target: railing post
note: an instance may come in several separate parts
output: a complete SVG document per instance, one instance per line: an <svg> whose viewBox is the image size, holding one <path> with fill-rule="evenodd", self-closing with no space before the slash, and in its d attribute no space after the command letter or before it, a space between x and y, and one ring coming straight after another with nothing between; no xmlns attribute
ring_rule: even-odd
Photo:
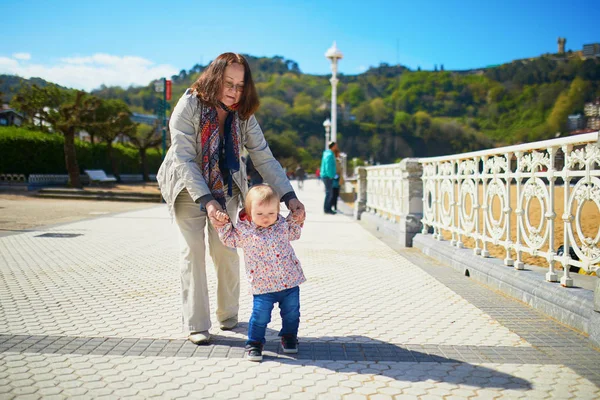
<svg viewBox="0 0 600 400"><path fill-rule="evenodd" d="M590 330L589 334L590 339L595 346L600 347L600 269L595 270L597 278L594 293L594 311L591 316L590 323ZM596 143L596 147L600 148L600 136ZM566 156L565 161L566 163Z"/></svg>
<svg viewBox="0 0 600 400"><path fill-rule="evenodd" d="M479 246L480 240L483 244L482 236L480 230L480 210L481 208L479 195L480 191L480 187L482 187L481 180L481 175L484 173L483 168L480 172L480 165L482 161L481 157L476 157L475 162L474 181L475 183L474 200L472 205L474 209L474 237L475 245L473 251L475 255L481 255L482 250Z"/></svg>
<svg viewBox="0 0 600 400"><path fill-rule="evenodd" d="M423 184L421 179L423 171L422 164L415 158L409 158L401 160L400 165L402 172L402 178L399 184L403 185L402 189L401 210L406 210L402 214L400 220L400 233L399 242L406 247L412 247L412 241L415 235L419 233L422 229L421 220L423 216Z"/></svg>
<svg viewBox="0 0 600 400"><path fill-rule="evenodd" d="M562 219L564 223L563 256L560 258L563 266L563 275L560 279L561 285L565 287L573 287L573 281L569 273L570 263L569 265L570 253L569 249L570 244L569 229L575 217L571 214L571 210L568 209L570 193L570 186L571 176L569 168L569 159L571 156L572 145L563 145L562 149L565 156L565 164L564 169L565 173L564 178L564 209Z"/></svg>
<svg viewBox="0 0 600 400"><path fill-rule="evenodd" d="M506 219L505 224L506 225L505 240L506 255L504 261L504 265L509 266L513 266L514 264L512 257L511 251L514 245L511 238L511 219L512 209L510 205L511 203L511 187L512 179L511 175L512 171L512 152L505 153L506 163L506 169L504 174L504 178L506 187L504 209L500 211L504 214Z"/></svg>
<svg viewBox="0 0 600 400"><path fill-rule="evenodd" d="M356 167L357 176L358 188L357 198L355 202L354 209L354 219L361 220L361 214L366 210L367 194L367 170L363 167Z"/></svg>
<svg viewBox="0 0 600 400"><path fill-rule="evenodd" d="M548 253L547 258L549 269L546 275L546 280L550 282L557 282L558 278L554 269L556 252L554 248L555 230L555 221L556 217L555 204L556 201L555 196L555 158L558 148L559 147L551 147L547 150L550 156L549 180L549 192L550 196L549 201L550 206L546 216L541 216L547 218L549 226Z"/></svg>
<svg viewBox="0 0 600 400"><path fill-rule="evenodd" d="M480 253L482 257L489 257L490 254L487 248L488 238L488 220L487 215L488 211L487 194L487 186L490 174L488 174L488 156L482 156L483 168L482 178L483 186L483 204L481 205L483 222L482 229L482 248Z"/></svg>
<svg viewBox="0 0 600 400"><path fill-rule="evenodd" d="M441 200L443 195L441 191L441 185L442 179L440 174L441 172L441 162L435 162L436 169L435 182L435 188L436 194L435 198L436 220L436 224L434 228L434 238L439 241L443 241L443 236L441 230L442 223L441 219L442 211L442 202Z"/></svg>
<svg viewBox="0 0 600 400"><path fill-rule="evenodd" d="M517 164L515 173L516 191L516 207L515 211L516 219L516 242L515 246L516 260L514 266L515 270L524 270L524 264L522 260L522 237L524 210L521 203L522 185L521 181L522 181L523 164L522 159L523 152L517 151L513 154L515 154Z"/></svg>

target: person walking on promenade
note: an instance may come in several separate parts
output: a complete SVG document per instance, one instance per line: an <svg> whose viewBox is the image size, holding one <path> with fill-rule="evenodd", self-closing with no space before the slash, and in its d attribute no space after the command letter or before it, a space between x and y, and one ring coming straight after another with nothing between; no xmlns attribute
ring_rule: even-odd
<svg viewBox="0 0 600 400"><path fill-rule="evenodd" d="M171 215L175 220L179 232L182 309L183 329L189 333L188 339L195 344L209 343L211 323L205 257L205 235L208 235L208 245L217 275L217 298L216 317L221 329L233 329L238 324L239 294L239 258L236 251L222 244L215 229L224 224L215 218L218 211L227 212L231 218L236 215L240 197L244 199L249 189L245 163L240 160L243 149L247 150L258 172L275 190L280 200L284 202L297 220L302 222L305 217L304 205L300 202L280 165L273 156L254 114L260 104L248 62L241 54L223 53L213 60L196 81L182 96L173 111L169 123L172 144L157 174L158 183Z"/></svg>
<svg viewBox="0 0 600 400"><path fill-rule="evenodd" d="M298 188L302 190L303 189L304 181L306 177L306 175L305 171L301 165L298 165L295 171L295 176L298 182Z"/></svg>
<svg viewBox="0 0 600 400"><path fill-rule="evenodd" d="M245 208L240 214L240 219L235 228L228 215L220 211L216 217L227 224L217 228L219 236L225 245L234 248L243 248L246 273L253 295L253 308L248 328L248 338L246 344L247 358L251 361L261 361L266 330L275 303L279 304L282 326L279 333L283 353L298 353L298 330L300 319L299 285L306 280L299 261L289 241L300 239L302 224L291 212L285 219L280 214L279 196L270 186L264 184L251 187L245 201Z"/></svg>
<svg viewBox="0 0 600 400"><path fill-rule="evenodd" d="M328 147L328 150L325 150L323 154L320 170L320 175L325 187L324 212L326 214L336 214L331 208L331 204L333 192L332 188L333 186L333 180L336 174L336 164L334 152L337 148L337 144L335 142L331 142Z"/></svg>
<svg viewBox="0 0 600 400"><path fill-rule="evenodd" d="M340 191L340 187L344 181L342 175L343 175L342 170L342 165L340 156L341 152L336 145L334 152L335 159L336 165L336 174L333 180L332 187L332 193L331 206L333 211L337 212L337 204L339 196Z"/></svg>
<svg viewBox="0 0 600 400"><path fill-rule="evenodd" d="M247 173L249 180L249 187L252 187L254 185L263 183L263 179L262 178L254 166L251 157L248 156L246 161Z"/></svg>

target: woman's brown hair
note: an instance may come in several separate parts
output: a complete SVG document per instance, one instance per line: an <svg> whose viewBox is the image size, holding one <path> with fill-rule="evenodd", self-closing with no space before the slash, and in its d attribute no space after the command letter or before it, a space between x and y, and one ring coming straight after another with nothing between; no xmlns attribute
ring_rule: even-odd
<svg viewBox="0 0 600 400"><path fill-rule="evenodd" d="M219 101L222 91L224 79L224 75L226 67L232 64L237 63L244 67L244 87L237 109L240 118L244 120L250 117L259 108L259 101L257 92L252 77L250 68L246 59L241 55L236 53L228 52L220 55L214 60L210 64L202 73L195 83L190 88L196 92L199 99L203 102L214 107L218 106Z"/></svg>

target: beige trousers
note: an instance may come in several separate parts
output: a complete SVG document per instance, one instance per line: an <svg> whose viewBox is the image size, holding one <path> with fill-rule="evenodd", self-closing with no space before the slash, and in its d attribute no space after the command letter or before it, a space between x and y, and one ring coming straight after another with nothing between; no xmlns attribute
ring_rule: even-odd
<svg viewBox="0 0 600 400"><path fill-rule="evenodd" d="M200 204L194 202L185 188L177 197L174 204L175 219L179 233L179 253L182 294L182 307L183 329L188 332L199 332L209 330L211 326L210 309L206 270L206 253L205 232L207 232L209 252L215 266L217 278L217 303L216 316L218 321L223 321L238 314L240 289L239 291L240 267L237 251L222 244L205 211L201 211ZM227 211L232 221L236 220L239 198L239 189L234 185L233 196L226 199L226 205Z"/></svg>

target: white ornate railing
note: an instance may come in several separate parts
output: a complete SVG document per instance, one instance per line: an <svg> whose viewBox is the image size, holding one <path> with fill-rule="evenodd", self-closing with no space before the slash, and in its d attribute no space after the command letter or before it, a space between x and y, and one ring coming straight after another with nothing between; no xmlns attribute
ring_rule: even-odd
<svg viewBox="0 0 600 400"><path fill-rule="evenodd" d="M399 164L386 165L369 167L366 168L366 178L368 182L366 204L366 210L386 219L393 221L402 214L404 210L402 199L403 195L402 186L402 174L403 170Z"/></svg>
<svg viewBox="0 0 600 400"><path fill-rule="evenodd" d="M596 270L600 260L600 227L589 237L583 233L581 222L583 208L587 202L593 202L600 210L600 155L599 136L597 132L581 135L495 149L449 156L418 159L423 167L422 179L423 183L423 233L428 233L428 227L433 227L435 239L442 240L442 230L452 233L452 245L463 248L463 238L468 237L475 241L474 253L485 257L489 256L488 244L503 246L506 252L505 265L510 265L517 269L523 269L522 253L526 252L534 256L542 256L548 261L549 269L546 275L547 281L557 281L558 277L554 267L557 261L563 265L563 274L560 281L563 286L572 286L573 282L569 274L569 266L576 266L588 271ZM370 192L374 192L373 206L384 206L393 210L395 203L386 197L394 191L386 184L379 183L374 174L374 189L368 189L367 207L369 203ZM529 210L535 198L540 204L542 217L537 225L531 222ZM563 224L563 234L560 240L565 251L559 256L555 247L555 229L558 224ZM557 216L556 194L559 184L563 192L564 212ZM511 219L516 216L516 239L511 236ZM511 191L516 191L516 210L511 208ZM579 260L571 258L569 248L573 250ZM493 208L493 204L500 204L499 210ZM516 252L516 260L512 258L511 251Z"/></svg>

